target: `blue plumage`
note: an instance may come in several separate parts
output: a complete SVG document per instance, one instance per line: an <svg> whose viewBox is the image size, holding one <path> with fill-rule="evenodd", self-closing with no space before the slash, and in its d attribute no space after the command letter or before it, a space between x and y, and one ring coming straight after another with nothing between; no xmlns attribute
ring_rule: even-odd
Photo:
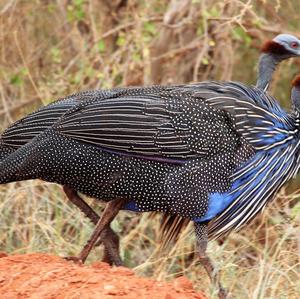
<svg viewBox="0 0 300 299"><path fill-rule="evenodd" d="M204 216L200 217L196 217L192 219L195 222L199 223L208 221L214 218L230 205L234 199L235 198L228 193L230 192L225 192L227 193L214 193L209 195L208 209L207 210Z"/></svg>
<svg viewBox="0 0 300 299"><path fill-rule="evenodd" d="M122 209L134 212L140 212L140 210L135 201L130 201L128 202L124 205Z"/></svg>
<svg viewBox="0 0 300 299"><path fill-rule="evenodd" d="M209 229L210 238L215 238L233 229L238 229L255 217L257 213L263 209L263 208L279 189L293 174L293 170L296 164L296 160L295 153L298 149L299 145L296 143L287 144L265 151L259 151L235 173L230 191L223 195L230 203L213 221Z"/></svg>

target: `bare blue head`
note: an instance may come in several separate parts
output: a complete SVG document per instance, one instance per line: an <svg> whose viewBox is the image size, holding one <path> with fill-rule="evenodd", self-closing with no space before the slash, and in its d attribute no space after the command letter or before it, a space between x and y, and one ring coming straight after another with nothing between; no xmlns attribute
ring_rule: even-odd
<svg viewBox="0 0 300 299"><path fill-rule="evenodd" d="M267 90L277 65L282 61L289 58L300 56L300 40L296 37L292 35L288 34L279 34L272 40L265 42L261 49L262 53L259 60L258 75L256 86L260 89Z"/></svg>
<svg viewBox="0 0 300 299"><path fill-rule="evenodd" d="M300 40L296 37L292 35L288 34L278 34L273 40L273 42L277 43L277 44L282 46L284 48L283 52L278 54L279 55L285 56L288 58L298 56L300 56Z"/></svg>

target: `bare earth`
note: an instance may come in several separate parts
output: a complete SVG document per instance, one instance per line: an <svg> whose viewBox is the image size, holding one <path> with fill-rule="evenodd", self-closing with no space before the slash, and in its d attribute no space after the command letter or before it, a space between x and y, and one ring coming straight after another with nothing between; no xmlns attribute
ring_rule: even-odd
<svg viewBox="0 0 300 299"><path fill-rule="evenodd" d="M190 281L183 277L178 278L170 283L160 282L144 278L136 277L132 270L122 267L112 268L107 264L99 262L95 263L90 266L78 265L64 260L58 257L40 253L8 256L0 253L0 297L3 299L29 298L34 299L51 299L74 298L86 299L90 298L111 299L207 299L205 297L194 290Z"/></svg>

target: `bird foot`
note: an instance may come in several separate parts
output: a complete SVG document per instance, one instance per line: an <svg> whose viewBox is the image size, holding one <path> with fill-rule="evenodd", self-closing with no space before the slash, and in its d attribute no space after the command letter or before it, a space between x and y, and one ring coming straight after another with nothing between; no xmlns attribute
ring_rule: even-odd
<svg viewBox="0 0 300 299"><path fill-rule="evenodd" d="M102 257L102 262L108 263L108 264L112 266L115 265L117 267L123 266L124 268L124 264L123 262L120 258L120 257L115 255L111 255L105 252L103 258Z"/></svg>
<svg viewBox="0 0 300 299"><path fill-rule="evenodd" d="M227 291L222 287L220 287L219 290L218 295L219 299L228 299L230 298Z"/></svg>
<svg viewBox="0 0 300 299"><path fill-rule="evenodd" d="M68 257L64 257L65 260L74 262L76 264L81 265L83 264L82 260L78 257L74 256L70 256Z"/></svg>

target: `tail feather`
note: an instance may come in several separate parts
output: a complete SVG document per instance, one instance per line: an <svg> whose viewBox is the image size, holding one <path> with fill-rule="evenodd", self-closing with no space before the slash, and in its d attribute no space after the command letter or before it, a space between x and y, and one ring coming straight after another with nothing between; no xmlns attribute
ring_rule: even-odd
<svg viewBox="0 0 300 299"><path fill-rule="evenodd" d="M5 145L3 141L0 136L0 163L5 159L11 154L15 151L15 149L9 146Z"/></svg>
<svg viewBox="0 0 300 299"><path fill-rule="evenodd" d="M3 159L0 164L0 184L10 183L10 182L26 180L39 178L39 171L41 170L39 166L39 162L42 157L39 157L39 152L36 148L42 144L36 137L32 142L28 143L16 150L11 150L7 155L3 154Z"/></svg>
<svg viewBox="0 0 300 299"><path fill-rule="evenodd" d="M186 228L190 221L189 219L183 218L177 215L169 214L163 214L162 217L160 230L159 241L160 242L159 251L162 251L166 249L170 243L175 242L177 241L180 235L184 228ZM157 212L152 212L149 217L152 217L157 214L159 213Z"/></svg>

